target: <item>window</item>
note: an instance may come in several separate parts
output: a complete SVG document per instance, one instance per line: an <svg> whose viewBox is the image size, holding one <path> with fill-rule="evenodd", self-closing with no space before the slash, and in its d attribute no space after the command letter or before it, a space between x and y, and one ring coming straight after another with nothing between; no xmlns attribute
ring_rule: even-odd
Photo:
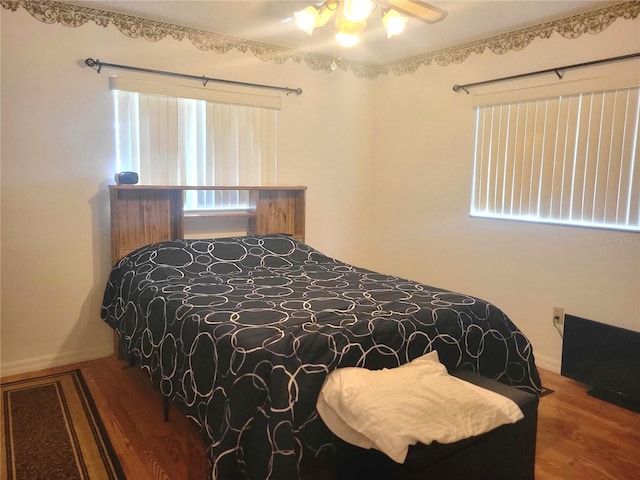
<svg viewBox="0 0 640 480"><path fill-rule="evenodd" d="M208 89L169 86L113 77L110 82L113 92L116 123L116 153L117 171L136 171L142 184L175 185L218 185L229 186L274 184L276 179L277 104L273 98L213 91ZM249 207L248 192L203 191L185 192L185 210L240 209Z"/></svg>
<svg viewBox="0 0 640 480"><path fill-rule="evenodd" d="M640 231L640 157L638 139L640 120L640 98L638 86L522 99L478 105L476 109L476 131L471 211L474 216Z"/></svg>

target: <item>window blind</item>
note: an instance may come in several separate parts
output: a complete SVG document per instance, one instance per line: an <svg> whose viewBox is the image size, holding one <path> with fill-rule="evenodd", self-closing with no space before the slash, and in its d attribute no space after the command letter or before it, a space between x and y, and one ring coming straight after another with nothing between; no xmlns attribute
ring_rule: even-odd
<svg viewBox="0 0 640 480"><path fill-rule="evenodd" d="M640 231L640 158L638 140L640 117L639 87L624 88L476 106L476 132L471 209L471 215L478 216Z"/></svg>
<svg viewBox="0 0 640 480"><path fill-rule="evenodd" d="M117 90L113 91L115 115L117 171L136 171L142 184L177 185L273 185L276 180L277 109L273 105L252 105L255 96L248 96L244 104L232 103L238 94L233 93L222 102L192 98L200 89L188 88L184 91L167 87L154 90L135 82L130 86L155 93L145 93ZM248 192L204 191L187 191L185 201L185 209L193 210L246 208L249 204ZM115 82L111 87L124 86ZM146 82L153 86L163 85Z"/></svg>

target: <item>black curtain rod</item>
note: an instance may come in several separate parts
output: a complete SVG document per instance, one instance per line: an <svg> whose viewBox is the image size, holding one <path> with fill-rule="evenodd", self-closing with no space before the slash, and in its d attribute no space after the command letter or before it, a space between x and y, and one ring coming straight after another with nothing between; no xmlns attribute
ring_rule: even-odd
<svg viewBox="0 0 640 480"><path fill-rule="evenodd" d="M640 52L631 54L592 61L542 70L521 74L472 83L461 85L457 84L453 86L453 92L465 91L468 95L469 93L468 89L473 87L510 80L532 76L551 73L555 73L559 79L563 78L564 71L566 70L606 63L631 59L640 56Z"/></svg>
<svg viewBox="0 0 640 480"><path fill-rule="evenodd" d="M208 82L213 82L222 83L240 86L252 87L283 91L287 94L295 93L297 96L302 94L302 88L292 88L245 82L215 78L164 71L145 68L101 62L97 59L87 58L84 63L90 67L95 68L99 74L103 66L106 67L120 69L136 71L140 72L157 74L182 78L201 81L205 87Z"/></svg>

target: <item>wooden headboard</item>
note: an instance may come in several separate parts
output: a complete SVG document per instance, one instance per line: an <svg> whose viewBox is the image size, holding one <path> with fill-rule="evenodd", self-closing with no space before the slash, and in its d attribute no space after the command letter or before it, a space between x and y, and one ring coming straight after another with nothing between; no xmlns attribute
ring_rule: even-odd
<svg viewBox="0 0 640 480"><path fill-rule="evenodd" d="M304 242L305 230L305 200L306 186L285 187L279 186L260 187L250 186L226 187L133 185L110 185L111 222L111 250L113 263L137 248L155 242L184 238L184 192L189 190L228 191L249 192L250 206L242 215L248 215L248 235L258 234L281 233L290 235L299 240ZM211 223L216 221L215 211L211 216Z"/></svg>
<svg viewBox="0 0 640 480"><path fill-rule="evenodd" d="M305 235L305 200L306 186L284 187L227 187L124 185L110 185L111 227L111 248L113 264L130 252L142 246L157 242L184 238L184 192L190 190L236 191L249 192L249 208L237 215L248 216L247 235L260 234L281 233L290 235L303 242ZM127 360L126 352L120 349L117 332L114 336L114 348L116 359ZM214 212L210 214L211 223L221 218Z"/></svg>

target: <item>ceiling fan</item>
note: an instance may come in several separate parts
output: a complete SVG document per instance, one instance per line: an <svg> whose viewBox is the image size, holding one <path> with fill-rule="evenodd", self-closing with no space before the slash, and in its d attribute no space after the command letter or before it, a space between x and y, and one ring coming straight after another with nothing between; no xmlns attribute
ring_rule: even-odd
<svg viewBox="0 0 640 480"><path fill-rule="evenodd" d="M336 40L339 45L346 47L355 46L359 41L359 35L364 30L367 21L374 11L379 10L382 22L389 37L402 33L410 16L425 23L434 23L442 20L447 16L447 12L439 8L419 0L327 0L320 4L312 5L294 13L297 26L302 30L311 35L314 29L324 27L335 15Z"/></svg>
<svg viewBox="0 0 640 480"><path fill-rule="evenodd" d="M442 20L447 16L447 12L439 8L419 0L388 0L379 3L386 4L391 8L398 10L418 20L428 23L435 23Z"/></svg>

